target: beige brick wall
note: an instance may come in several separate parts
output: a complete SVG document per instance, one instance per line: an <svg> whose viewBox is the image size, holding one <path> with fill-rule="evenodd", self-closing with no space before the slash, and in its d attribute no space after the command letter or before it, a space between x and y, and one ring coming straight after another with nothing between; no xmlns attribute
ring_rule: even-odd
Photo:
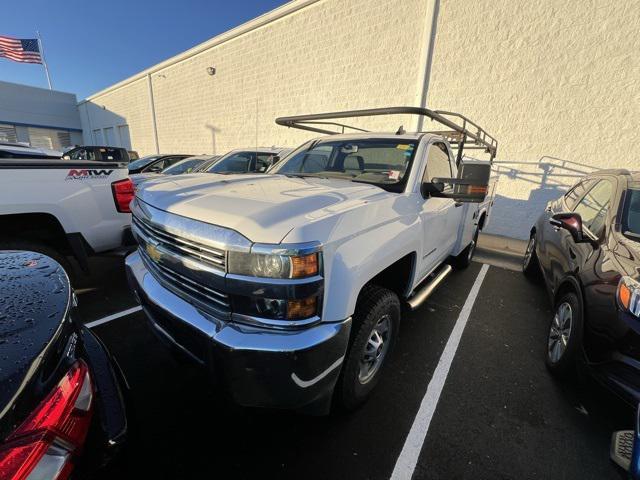
<svg viewBox="0 0 640 480"><path fill-rule="evenodd" d="M428 100L429 106L463 112L482 125L499 139L498 159L501 175L495 216L490 227L492 232L517 237L525 237L531 224L548 199L557 197L580 176L597 168L624 167L640 170L638 121L640 117L640 1L600 0L441 0Z"/></svg>
<svg viewBox="0 0 640 480"><path fill-rule="evenodd" d="M155 104L160 152L222 153L237 147L282 145L292 147L316 135L278 126L273 122L277 116L405 104L414 105L418 101L422 66L419 61L425 43L425 19L432 0L321 0L274 21L151 74ZM130 126L133 147L143 154L154 153L146 80L138 81L90 98L91 124L109 122L108 113L124 118ZM409 127L410 120L398 118L391 120L376 119L368 124L394 130L402 123ZM214 65L218 72L210 77L205 70ZM102 119L94 118L103 105Z"/></svg>

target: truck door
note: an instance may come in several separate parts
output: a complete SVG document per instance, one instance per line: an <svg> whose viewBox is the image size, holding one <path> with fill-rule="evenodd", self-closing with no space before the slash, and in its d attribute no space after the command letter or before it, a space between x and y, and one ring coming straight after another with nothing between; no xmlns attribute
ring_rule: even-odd
<svg viewBox="0 0 640 480"><path fill-rule="evenodd" d="M463 212L462 204L457 203L452 199L426 196L423 200L422 208L420 213L423 231L423 241L422 260L420 266L420 277L426 275L451 254L457 240ZM448 178L456 176L457 170L454 159L447 145L442 142L436 142L428 146L426 166L422 178L422 182L429 181L435 177Z"/></svg>

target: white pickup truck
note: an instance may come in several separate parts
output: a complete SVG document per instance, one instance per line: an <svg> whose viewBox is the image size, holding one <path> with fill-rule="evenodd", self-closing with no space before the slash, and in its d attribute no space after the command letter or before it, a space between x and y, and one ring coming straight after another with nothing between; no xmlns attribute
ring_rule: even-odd
<svg viewBox="0 0 640 480"><path fill-rule="evenodd" d="M211 370L235 401L243 405L294 409L327 414L332 403L350 409L365 401L376 384L398 332L403 304L416 309L455 267L466 267L472 258L478 233L488 219L491 198L487 198L491 163L498 143L479 127L460 115L412 107L396 107L277 119L278 124L332 135L307 142L270 170L267 175L189 175L144 183L132 203L133 229L140 248L126 259L128 278L156 333L170 345ZM387 114L413 114L426 116L450 129L446 132L381 134L363 131L342 135L318 126L353 128L337 123L337 119ZM476 148L489 154L489 161L463 160L463 149Z"/></svg>
<svg viewBox="0 0 640 480"><path fill-rule="evenodd" d="M128 176L126 163L115 163L63 160L21 145L0 144L0 250L12 249L38 251L54 258L72 274L73 269L66 257L73 256L84 271L88 269L88 256L135 244L130 228L131 218L129 203L133 197L133 185Z"/></svg>

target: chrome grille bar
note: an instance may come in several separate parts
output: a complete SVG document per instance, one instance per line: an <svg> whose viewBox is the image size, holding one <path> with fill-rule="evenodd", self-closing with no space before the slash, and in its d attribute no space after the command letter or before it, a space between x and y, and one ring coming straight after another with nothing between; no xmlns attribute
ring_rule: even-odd
<svg viewBox="0 0 640 480"><path fill-rule="evenodd" d="M168 249L187 256L207 264L222 271L226 270L226 252L215 248L197 243L169 233L156 226L133 215L132 220L134 226L141 230L146 236L152 239Z"/></svg>
<svg viewBox="0 0 640 480"><path fill-rule="evenodd" d="M177 273L150 259L143 249L138 250L146 266L154 275L154 277L179 296L184 297L192 297L217 309L228 313L230 310L230 305L228 295L197 283L184 276Z"/></svg>

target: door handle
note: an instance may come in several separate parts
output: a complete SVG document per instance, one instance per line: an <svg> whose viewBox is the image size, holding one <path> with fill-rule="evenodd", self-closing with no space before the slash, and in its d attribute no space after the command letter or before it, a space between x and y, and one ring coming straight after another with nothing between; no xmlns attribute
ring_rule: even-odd
<svg viewBox="0 0 640 480"><path fill-rule="evenodd" d="M464 205L462 202L455 202L454 204L455 208L456 208L460 207Z"/></svg>

